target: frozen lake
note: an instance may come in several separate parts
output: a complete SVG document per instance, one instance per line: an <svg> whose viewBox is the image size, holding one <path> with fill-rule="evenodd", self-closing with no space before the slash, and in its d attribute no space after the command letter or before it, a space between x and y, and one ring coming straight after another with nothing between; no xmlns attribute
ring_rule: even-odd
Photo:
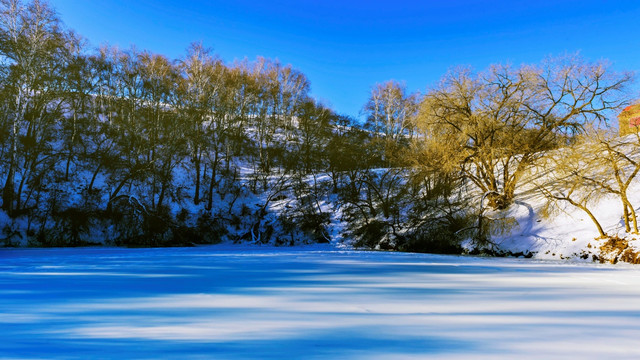
<svg viewBox="0 0 640 360"><path fill-rule="evenodd" d="M147 249L88 248L82 249L0 249L0 358L20 359L49 358L177 358L273 358L352 358L356 359L449 358L640 358L640 267L561 263L519 259L497 259L394 253L339 251L330 248L288 249L215 246L192 248Z"/></svg>

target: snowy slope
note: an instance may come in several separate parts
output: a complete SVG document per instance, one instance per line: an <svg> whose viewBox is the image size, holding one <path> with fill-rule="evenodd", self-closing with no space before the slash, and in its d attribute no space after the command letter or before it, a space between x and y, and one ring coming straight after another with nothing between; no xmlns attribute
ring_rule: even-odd
<svg viewBox="0 0 640 360"><path fill-rule="evenodd" d="M503 234L494 235L493 240L501 250L512 253L531 253L538 259L581 259L592 261L594 255L600 256L600 248L608 239L601 239L596 227L585 212L567 202L560 201L556 205L556 209L550 214L545 214L547 200L540 191L536 189L537 184L548 182L554 168L543 168L531 171L523 180L520 190L516 192L516 201L509 209L499 216L515 219L515 225ZM623 219L623 211L620 198L616 195L604 194L601 199L589 203L588 207L603 227L608 236L628 240L630 248L637 252L640 248L640 235L626 232ZM640 178L636 177L632 182L628 191L629 199L636 211L640 211ZM637 148L633 146L628 149L627 155L633 158L639 156ZM564 149L560 149L549 156L563 156Z"/></svg>
<svg viewBox="0 0 640 360"><path fill-rule="evenodd" d="M593 261L606 240L598 239L596 228L583 211L566 203L561 204L559 211L543 217L546 200L535 188L535 182L544 182L547 175L541 175L534 171L521 180L522 185L516 193L516 202L506 211L487 215L505 218L512 222L512 226L502 233L492 234L495 253L531 255L540 259L567 259ZM215 195L211 214L231 217L231 214L247 214L239 217L236 224L227 226L227 234L222 236L223 242L248 241L258 242L253 232L253 227L261 231L271 228L274 235L267 242L274 244L306 243L315 241L306 237L299 231L292 235L283 229L281 218L288 208L295 208L295 197L291 185L281 192L273 185L255 193L249 190L253 168L240 161L234 165L240 170L237 182L226 186L237 187L237 198L228 192L221 196ZM319 191L316 198L317 212L330 214L329 223L321 235L338 248L350 248L352 241L347 231L347 225L342 216L342 206L337 195L327 191ZM606 196L598 202L590 204L590 208L602 224L607 234L628 240L631 248L640 250L640 236L626 233L621 219L622 211L620 200L612 196ZM186 194L182 200L170 203L170 213L175 217L184 210L188 215L184 223L192 227L205 212L203 203L194 206L191 197L193 180L184 168L177 167L174 176L176 181ZM29 232L33 233L40 225L35 223L29 223L23 216L12 220L0 209L0 241L10 244L29 245ZM114 231L112 224L95 222L86 234L84 240L109 245L117 243L118 233ZM72 203L81 201L79 196L84 181L89 175L81 172L77 174L79 180L74 186L70 185L63 191L76 196L70 196ZM640 211L640 177L632 182L629 194L631 203ZM307 176L309 189L321 187L312 185L312 181L325 182L328 189L331 179L325 173ZM265 217L256 221L256 215L265 202L269 202ZM95 186L103 187L103 180L99 177ZM638 149L633 147L628 150L638 156ZM553 172L553 169L542 169L541 173ZM285 175L275 177L274 183L279 178L287 180ZM470 251L474 250L472 244L467 244ZM108 202L103 193L102 203ZM562 156L562 148L555 156ZM476 194L469 197L480 197Z"/></svg>

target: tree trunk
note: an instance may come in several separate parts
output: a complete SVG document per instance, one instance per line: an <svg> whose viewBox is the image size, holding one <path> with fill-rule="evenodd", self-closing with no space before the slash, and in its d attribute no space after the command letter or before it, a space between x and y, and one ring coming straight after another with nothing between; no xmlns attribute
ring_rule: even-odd
<svg viewBox="0 0 640 360"><path fill-rule="evenodd" d="M92 176L90 183L88 187L88 191L90 194L93 190L93 187L95 180L97 177L102 166L102 164L99 164Z"/></svg>
<svg viewBox="0 0 640 360"><path fill-rule="evenodd" d="M630 218L629 210L627 204L624 200L624 198L622 199L623 207L623 217L625 228L625 230L627 233L631 231L629 218Z"/></svg>
<svg viewBox="0 0 640 360"><path fill-rule="evenodd" d="M10 165L10 166L5 184L3 191L3 209L10 217L13 216L14 187L14 182L15 172L13 162Z"/></svg>
<svg viewBox="0 0 640 360"><path fill-rule="evenodd" d="M625 224L626 230L628 233L631 229L629 222L629 217L631 217L631 221L633 224L633 233L635 234L639 234L637 216L635 210L631 204L629 200L626 195L623 195L623 202L625 209Z"/></svg>
<svg viewBox="0 0 640 360"><path fill-rule="evenodd" d="M70 142L68 146L68 153L65 171L65 181L68 181L69 179L70 162L71 162L73 151L73 145L75 141L76 133L76 125L77 121L76 117L77 115L75 110L74 110L72 126L72 134Z"/></svg>
<svg viewBox="0 0 640 360"><path fill-rule="evenodd" d="M3 208L9 216L13 216L15 192L15 168L17 165L17 150L18 128L18 113L12 120L11 149L9 170L3 191ZM19 109L21 95L19 93L16 98L16 104ZM20 112L21 116L22 112Z"/></svg>
<svg viewBox="0 0 640 360"><path fill-rule="evenodd" d="M585 212L590 218L594 224L597 228L598 231L601 238L603 238L607 237L607 236L599 222L594 215L587 207L575 202L575 201L569 199L566 201L568 201L573 205L579 208Z"/></svg>
<svg viewBox="0 0 640 360"><path fill-rule="evenodd" d="M195 205L198 205L200 200L200 196L201 176L201 154L200 156L199 151L196 147L196 155L194 160L194 164L196 169L196 178L195 189L194 198L193 200Z"/></svg>
<svg viewBox="0 0 640 360"><path fill-rule="evenodd" d="M209 186L209 190L207 194L207 201L206 210L209 211L212 209L213 193L215 187L216 181L216 176L217 176L216 172L218 164L218 152L216 151L213 163L212 164L211 177Z"/></svg>
<svg viewBox="0 0 640 360"><path fill-rule="evenodd" d="M167 185L167 183L166 182L162 182L161 186L161 190L159 196L157 204L157 208L160 209L160 206L161 208L165 196Z"/></svg>

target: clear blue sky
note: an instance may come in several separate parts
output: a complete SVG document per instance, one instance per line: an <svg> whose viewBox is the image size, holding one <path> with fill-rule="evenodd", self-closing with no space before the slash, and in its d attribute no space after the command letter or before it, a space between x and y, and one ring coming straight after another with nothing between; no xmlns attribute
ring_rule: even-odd
<svg viewBox="0 0 640 360"><path fill-rule="evenodd" d="M609 59L618 70L640 70L640 0L605 1L589 0L518 0L370 1L241 0L50 0L66 25L86 37L94 47L106 42L125 48L131 45L175 58L179 58L190 43L201 41L226 61L263 56L289 63L307 75L311 82L312 95L330 105L340 113L357 116L373 84L391 79L405 81L410 90L423 90L436 82L452 66L465 64L481 71L491 63L508 62L515 64L536 63L546 56L578 51L589 60Z"/></svg>

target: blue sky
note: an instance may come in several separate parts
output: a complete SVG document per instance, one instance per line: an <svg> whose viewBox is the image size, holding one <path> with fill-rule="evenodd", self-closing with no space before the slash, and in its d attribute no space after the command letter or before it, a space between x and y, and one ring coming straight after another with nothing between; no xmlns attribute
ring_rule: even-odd
<svg viewBox="0 0 640 360"><path fill-rule="evenodd" d="M480 71L493 63L537 63L546 56L578 51L590 60L609 59L617 70L640 71L640 0L601 1L589 0L492 1L474 0L422 1L377 1L232 0L224 1L189 0L50 0L66 25L86 37L94 47L106 42L126 48L132 45L175 58L181 57L190 42L202 42L226 61L263 56L289 63L306 74L311 82L312 94L341 113L357 117L374 83L392 79L405 81L409 89L422 91L435 83L452 66L467 64Z"/></svg>

